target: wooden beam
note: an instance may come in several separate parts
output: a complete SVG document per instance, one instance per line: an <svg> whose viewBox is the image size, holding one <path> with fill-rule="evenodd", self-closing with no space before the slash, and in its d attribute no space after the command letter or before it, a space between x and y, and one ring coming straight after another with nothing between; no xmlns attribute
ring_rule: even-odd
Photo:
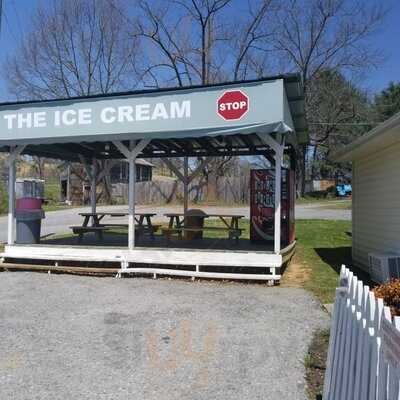
<svg viewBox="0 0 400 400"><path fill-rule="evenodd" d="M90 275L94 274L101 275L114 275L118 272L119 268L101 267L88 267L66 266L41 265L39 264L24 264L9 262L0 264L0 269L5 270L19 270L32 271L34 270L47 272L52 271L60 273L68 273L86 275Z"/></svg>
<svg viewBox="0 0 400 400"><path fill-rule="evenodd" d="M276 152L280 150L279 147L280 149L281 144L279 140L274 140L270 134L257 134L261 141L267 145L271 148Z"/></svg>
<svg viewBox="0 0 400 400"><path fill-rule="evenodd" d="M200 150L191 152L187 152L173 153L174 152L163 153L145 154L143 158L181 158L186 156L189 157L211 157L234 156L248 156L263 155L269 152L269 149L262 148L251 151L240 149L236 150L236 149L229 150L225 148L221 148L212 152L205 150ZM273 152L271 149L271 155Z"/></svg>
<svg viewBox="0 0 400 400"><path fill-rule="evenodd" d="M129 148L124 145L121 141L113 141L114 146L115 145L122 155L124 155L126 159L136 158L143 149L149 144L151 140L149 139L143 139L134 144L134 146ZM135 141L130 141L130 147L134 142Z"/></svg>
<svg viewBox="0 0 400 400"><path fill-rule="evenodd" d="M118 149L121 154L127 159L128 159L131 157L131 153L129 149L120 141L113 141L114 146Z"/></svg>
<svg viewBox="0 0 400 400"><path fill-rule="evenodd" d="M136 159L137 157L142 151L150 142L152 140L148 139L141 139L135 146L133 150L131 147L131 156Z"/></svg>

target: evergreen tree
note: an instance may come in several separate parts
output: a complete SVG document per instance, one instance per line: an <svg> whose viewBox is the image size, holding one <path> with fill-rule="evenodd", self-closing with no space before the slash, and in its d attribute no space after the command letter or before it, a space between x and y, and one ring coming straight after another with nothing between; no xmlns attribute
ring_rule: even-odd
<svg viewBox="0 0 400 400"><path fill-rule="evenodd" d="M380 92L375 98L375 102L374 106L376 114L377 120L381 122L389 118L400 111L400 83L391 82L388 87Z"/></svg>

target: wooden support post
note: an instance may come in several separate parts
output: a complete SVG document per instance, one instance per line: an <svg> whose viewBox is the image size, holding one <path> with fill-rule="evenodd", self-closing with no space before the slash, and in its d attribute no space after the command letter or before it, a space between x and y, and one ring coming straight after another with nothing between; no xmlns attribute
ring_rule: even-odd
<svg viewBox="0 0 400 400"><path fill-rule="evenodd" d="M268 134L258 134L261 140L267 145L274 150L275 154L275 204L274 227L274 252L279 255L281 248L281 191L282 169L282 165L284 149L284 140L283 142L280 134L276 134L276 141L272 136Z"/></svg>
<svg viewBox="0 0 400 400"><path fill-rule="evenodd" d="M91 207L91 211L93 214L96 213L97 193L97 160L93 157L92 164L92 168L90 177L91 181L91 190L90 197Z"/></svg>
<svg viewBox="0 0 400 400"><path fill-rule="evenodd" d="M130 141L129 150L121 141L114 141L113 143L121 154L125 156L129 163L129 175L128 206L129 210L128 214L128 247L131 251L135 246L135 195L136 173L136 169L135 162L138 155L147 145L151 141L148 139L142 139L137 144L136 141Z"/></svg>
<svg viewBox="0 0 400 400"><path fill-rule="evenodd" d="M200 174L202 170L210 161L212 157L205 157L200 163L193 173L189 175L188 157L184 157L184 164L183 173L167 158L161 160L167 165L167 166L178 178L183 184L184 192L184 214L186 214L188 208L189 198L189 184Z"/></svg>
<svg viewBox="0 0 400 400"><path fill-rule="evenodd" d="M26 146L15 146L10 149L10 155L8 160L9 170L8 193L9 194L8 199L8 238L7 243L10 245L14 244L15 240L15 193L16 171L16 161L17 157L21 154L25 147Z"/></svg>
<svg viewBox="0 0 400 400"><path fill-rule="evenodd" d="M128 199L129 204L128 211L129 214L128 219L128 247L130 250L134 249L135 245L135 195L136 172L135 163L136 158L132 157L128 158L129 166L129 189L128 194L129 192ZM130 143L130 149L134 148L136 142L132 141Z"/></svg>
<svg viewBox="0 0 400 400"><path fill-rule="evenodd" d="M72 164L68 163L67 172L67 179L66 202L67 204L71 204L71 165Z"/></svg>
<svg viewBox="0 0 400 400"><path fill-rule="evenodd" d="M9 201L8 208L8 245L14 244L15 232L14 216L15 212L15 191L16 169L15 161L16 159L14 155L10 155L9 162L9 182L8 188L9 196L8 203Z"/></svg>
<svg viewBox="0 0 400 400"><path fill-rule="evenodd" d="M188 157L184 157L184 167L183 182L184 194L183 198L184 208L184 216L185 218L188 210L188 187L189 183L188 168L189 170L188 163Z"/></svg>
<svg viewBox="0 0 400 400"><path fill-rule="evenodd" d="M274 228L274 252L279 255L281 248L281 192L282 170L283 150L283 146L279 146L281 147L276 150L275 159L275 205Z"/></svg>

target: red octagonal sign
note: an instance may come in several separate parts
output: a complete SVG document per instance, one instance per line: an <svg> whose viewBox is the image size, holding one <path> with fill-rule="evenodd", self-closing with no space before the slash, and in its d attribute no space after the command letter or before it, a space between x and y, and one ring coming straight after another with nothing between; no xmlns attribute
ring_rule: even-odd
<svg viewBox="0 0 400 400"><path fill-rule="evenodd" d="M247 96L242 91L238 90L234 90L225 92L217 101L217 111L220 116L226 120L236 120L242 118L247 112L249 108L249 100Z"/></svg>

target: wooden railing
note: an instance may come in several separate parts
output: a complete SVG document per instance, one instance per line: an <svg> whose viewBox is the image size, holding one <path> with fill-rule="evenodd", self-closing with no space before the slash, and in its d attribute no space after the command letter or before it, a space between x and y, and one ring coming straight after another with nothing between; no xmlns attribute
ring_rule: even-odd
<svg viewBox="0 0 400 400"><path fill-rule="evenodd" d="M400 400L399 386L400 374L400 317L392 317L389 307L384 306L383 300L375 297L374 293L347 268L342 266L334 307L323 395L323 400Z"/></svg>

